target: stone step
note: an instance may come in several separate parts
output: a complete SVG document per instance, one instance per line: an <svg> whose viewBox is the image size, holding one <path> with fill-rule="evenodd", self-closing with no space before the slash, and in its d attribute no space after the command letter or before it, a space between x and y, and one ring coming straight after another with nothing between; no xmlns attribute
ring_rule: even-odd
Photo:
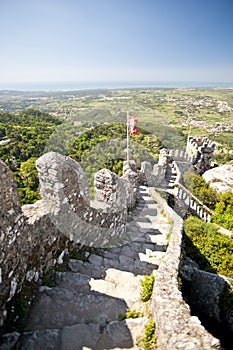
<svg viewBox="0 0 233 350"><path fill-rule="evenodd" d="M140 253L140 257L141 261L151 264L156 265L154 266L159 266L159 265L161 262L166 253L163 251L158 251L154 252L150 251L151 252L147 252L147 254Z"/></svg>
<svg viewBox="0 0 233 350"><path fill-rule="evenodd" d="M89 283L91 279L91 277L85 275L77 272L76 273L72 272L55 272L53 278L54 281L56 285L56 287L61 288L65 288L71 290L71 289L79 293L88 293L90 290L90 285Z"/></svg>
<svg viewBox="0 0 233 350"><path fill-rule="evenodd" d="M136 260L127 256L121 255L119 257L119 262L115 262L115 261L110 259L104 258L104 262L105 274L109 268L115 268L119 270L133 273L134 275L138 275L142 274L142 275L151 273L153 269L157 269L158 265L156 264L140 261L140 257L138 252L138 256Z"/></svg>
<svg viewBox="0 0 233 350"><path fill-rule="evenodd" d="M49 288L40 293L40 294L32 307L31 313L25 329L26 331L30 331L52 329L59 329L80 323L96 323L105 324L114 320L118 320L120 314L126 314L127 306L123 299L116 298L93 291L89 291L89 293L77 293L73 290L69 290L64 288Z"/></svg>
<svg viewBox="0 0 233 350"><path fill-rule="evenodd" d="M105 271L104 267L95 266L95 265L88 262L84 262L80 260L70 259L68 265L72 272L77 272L84 275L95 278L100 278L104 277L105 273Z"/></svg>
<svg viewBox="0 0 233 350"><path fill-rule="evenodd" d="M80 350L89 349L93 350L114 349L128 350L135 349L138 337L143 334L145 325L149 322L147 317L139 317L141 318L129 319L121 321L116 320L104 325L95 323L83 324L76 324L71 326L67 326L60 330L56 329L44 330L40 330L29 332L24 332L21 336L17 344L17 348L28 350L39 350L43 349L50 350Z"/></svg>
<svg viewBox="0 0 233 350"><path fill-rule="evenodd" d="M16 345L15 349L30 350L39 350L43 349L50 350L60 350L61 348L61 340L60 340L62 332L60 330L56 329L49 329L47 330L40 330L25 332L21 335ZM10 350L11 348L7 349Z"/></svg>
<svg viewBox="0 0 233 350"><path fill-rule="evenodd" d="M116 349L114 350L121 349L121 350L128 349L126 350L133 349L137 349L136 343L138 339L144 332L145 325L149 322L147 317L140 317L142 318L128 319L121 321L114 321L109 323L106 328L97 344L98 345L92 349L100 350L107 349ZM69 350L75 350L74 348Z"/></svg>
<svg viewBox="0 0 233 350"><path fill-rule="evenodd" d="M130 280L125 279L123 283L119 284L120 283L114 283L112 279L111 281L106 280L98 279L100 280L91 279L90 282L90 286L92 291L95 291L115 298L119 298L124 300L126 304L129 309L133 309L138 302L140 298L140 289L141 291L140 279L139 279L135 277L134 279L130 279Z"/></svg>
<svg viewBox="0 0 233 350"><path fill-rule="evenodd" d="M33 302L31 312L24 332L21 336L17 335L12 341L18 341L15 348L26 350L39 350L43 349L54 350L76 350L93 349L97 350L110 349L137 349L137 337L144 333L144 328L148 321L147 317L119 321L119 315L125 315L128 309L143 310L140 294L141 286L140 281L144 275L156 274L156 270L164 256L167 246L166 237L171 226L162 215L157 203L150 197L147 186L140 186L138 196L138 207L129 214L127 226L127 243L105 250L100 249L94 254L86 254L87 261L71 259L68 264L71 271L65 272L53 272L52 281L56 287L50 288L42 285L38 298Z"/></svg>
<svg viewBox="0 0 233 350"><path fill-rule="evenodd" d="M147 231L148 232L144 234L139 237L133 241L133 244L140 243L142 244L147 243L156 243L157 238L161 236L162 235L160 231L155 229L151 229Z"/></svg>

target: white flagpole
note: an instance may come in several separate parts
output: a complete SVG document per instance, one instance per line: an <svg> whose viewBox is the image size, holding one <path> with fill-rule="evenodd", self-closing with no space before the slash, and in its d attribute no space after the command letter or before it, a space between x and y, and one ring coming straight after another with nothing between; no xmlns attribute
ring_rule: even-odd
<svg viewBox="0 0 233 350"><path fill-rule="evenodd" d="M188 115L189 124L188 127L188 132L187 141L187 145L186 148L188 145L191 132L191 125L192 117Z"/></svg>
<svg viewBox="0 0 233 350"><path fill-rule="evenodd" d="M129 113L127 110L127 162L129 162Z"/></svg>

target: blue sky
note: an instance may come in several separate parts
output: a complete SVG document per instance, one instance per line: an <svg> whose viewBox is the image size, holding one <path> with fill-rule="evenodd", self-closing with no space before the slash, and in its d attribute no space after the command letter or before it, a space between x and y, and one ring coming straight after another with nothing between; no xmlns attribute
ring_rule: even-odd
<svg viewBox="0 0 233 350"><path fill-rule="evenodd" d="M233 0L228 0L0 0L0 80L1 86L21 82L123 81L186 81L233 82Z"/></svg>

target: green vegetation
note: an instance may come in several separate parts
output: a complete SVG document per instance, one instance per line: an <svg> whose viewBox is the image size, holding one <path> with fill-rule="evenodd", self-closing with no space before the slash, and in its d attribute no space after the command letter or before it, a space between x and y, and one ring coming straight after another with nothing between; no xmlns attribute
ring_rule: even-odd
<svg viewBox="0 0 233 350"><path fill-rule="evenodd" d="M184 239L185 249L188 256L199 264L200 268L204 270L209 272L216 273L227 276L233 278L233 242L232 238L222 234L218 232L216 227L212 224L208 224L199 219L191 216L184 221Z"/></svg>
<svg viewBox="0 0 233 350"><path fill-rule="evenodd" d="M226 228L226 229L233 230L233 214L232 216L233 210L233 194L229 192L227 192L223 194L218 194L218 202L215 207L214 214L212 218L212 221Z"/></svg>
<svg viewBox="0 0 233 350"><path fill-rule="evenodd" d="M179 275L178 277L178 288L181 292L182 288L182 279Z"/></svg>
<svg viewBox="0 0 233 350"><path fill-rule="evenodd" d="M102 124L85 122L81 125L75 126L73 120L67 120L60 125L62 121L60 118L50 116L49 114L40 112L36 110L30 109L17 115L5 113L0 113L0 135L10 140L9 144L0 147L0 158L7 163L13 172L18 185L21 200L21 204L33 203L40 198L38 188L39 181L37 172L35 166L35 160L45 152L50 151L55 151L65 155L69 154L73 158L81 164L87 175L91 189L93 188L93 181L94 173L103 168L107 168L121 176L123 169L123 162L126 158L125 147L126 149L126 128L124 123L114 123ZM149 134L142 129L141 134L136 136L131 137L131 159L135 160L139 167L141 160L148 160L153 164L157 161L159 152L162 147L161 142L154 136Z"/></svg>
<svg viewBox="0 0 233 350"><path fill-rule="evenodd" d="M10 167L14 170L17 163L20 163L25 161L32 157L39 157L42 153L49 137L57 126L61 123L60 119L53 117L46 113L31 109L29 109L17 115L5 113L0 113L0 129L4 136L10 139L10 143L0 148L0 156L3 161L7 161Z"/></svg>
<svg viewBox="0 0 233 350"><path fill-rule="evenodd" d="M141 159L155 162L158 158L159 151L161 147L184 149L188 133L199 136L204 135L219 143L217 148L224 147L223 152L216 153L215 158L220 163L232 160L233 156L230 151L232 147L232 128L233 116L230 108L233 108L233 93L231 89L172 89L95 90L90 91L32 92L0 91L0 140L11 140L8 144L0 145L0 158L8 164L13 171L18 183L22 203L31 203L39 198L36 186L37 178L34 185L31 181L35 174L34 169L28 174L20 170L22 163L32 158L38 158L44 152L51 150L59 152L65 155L69 154L79 161L87 173L91 185L93 180L93 173L101 167L106 167L120 175L122 174L122 164L126 154L122 151L126 148L125 137L126 109L133 115L137 115L140 135L131 138L131 157L135 159L138 166ZM214 205L211 190L203 187L200 196L200 200L210 198L208 206ZM196 122L190 130L188 114ZM106 131L114 123L116 132ZM223 103L224 109L218 108Z"/></svg>
<svg viewBox="0 0 233 350"><path fill-rule="evenodd" d="M145 275L141 281L140 283L141 283L142 288L140 292L140 297L143 302L147 302L151 297L153 291L153 287L155 279L154 275L152 274L149 276Z"/></svg>
<svg viewBox="0 0 233 350"><path fill-rule="evenodd" d="M94 175L97 171L103 168L107 168L120 176L122 175L123 166L123 162L126 158L125 148L126 150L126 129L124 123L112 123L97 126L96 127L84 132L83 134L76 138L72 148L69 153L70 156L81 164L88 178L90 188L92 188ZM131 137L131 159L135 160L138 167L140 167L140 162L144 160L150 161L153 165L157 161L160 148L162 147L160 142L154 136L148 137L141 129L142 134Z"/></svg>
<svg viewBox="0 0 233 350"><path fill-rule="evenodd" d="M137 310L131 309L133 310L128 309L127 308L126 313L125 315L121 314L119 314L119 320L121 321L127 319L134 318L138 318L143 316L144 315L140 312L135 311Z"/></svg>
<svg viewBox="0 0 233 350"><path fill-rule="evenodd" d="M183 177L184 183L187 189L191 192L201 201L208 207L211 209L215 208L214 207L217 202L217 192L211 188L209 186L205 181L203 177L199 175L195 174L191 172L186 172Z"/></svg>
<svg viewBox="0 0 233 350"><path fill-rule="evenodd" d="M6 138L11 141L4 146L0 146L0 157L11 169L14 173L15 178L17 182L22 204L28 203L32 203L39 199L38 186L38 176L35 167L35 160L41 155L42 155L48 139L57 126L61 123L61 119L33 109L29 109L18 114L18 115L0 112L0 133L2 137Z"/></svg>
<svg viewBox="0 0 233 350"><path fill-rule="evenodd" d="M21 200L21 204L27 204L28 202L32 203L40 199L39 190L38 191L39 181L38 174L35 165L36 157L31 157L26 161L21 163L19 169L15 174L16 180L18 184L18 188Z"/></svg>
<svg viewBox="0 0 233 350"><path fill-rule="evenodd" d="M215 190L210 188L209 186L201 176L190 172L186 172L183 177L185 186L200 200L206 205L213 211L212 222L216 223L226 228L226 229L233 230L233 218L232 214L233 210L233 194L229 192L222 194L218 194Z"/></svg>
<svg viewBox="0 0 233 350"><path fill-rule="evenodd" d="M147 350L152 350L156 349L156 345L155 328L155 323L156 322L152 321L145 326L145 327L143 336L138 340L137 345L138 345L140 349Z"/></svg>

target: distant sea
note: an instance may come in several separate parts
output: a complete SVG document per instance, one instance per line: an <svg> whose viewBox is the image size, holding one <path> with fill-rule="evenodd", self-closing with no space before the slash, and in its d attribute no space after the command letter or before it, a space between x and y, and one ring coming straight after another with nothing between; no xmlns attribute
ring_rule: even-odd
<svg viewBox="0 0 233 350"><path fill-rule="evenodd" d="M145 82L135 81L133 82L58 82L54 83L50 82L19 83L6 83L4 84L0 82L0 90L8 90L31 91L61 91L78 90L101 89L119 89L142 88L233 88L233 83L215 82L168 82Z"/></svg>

